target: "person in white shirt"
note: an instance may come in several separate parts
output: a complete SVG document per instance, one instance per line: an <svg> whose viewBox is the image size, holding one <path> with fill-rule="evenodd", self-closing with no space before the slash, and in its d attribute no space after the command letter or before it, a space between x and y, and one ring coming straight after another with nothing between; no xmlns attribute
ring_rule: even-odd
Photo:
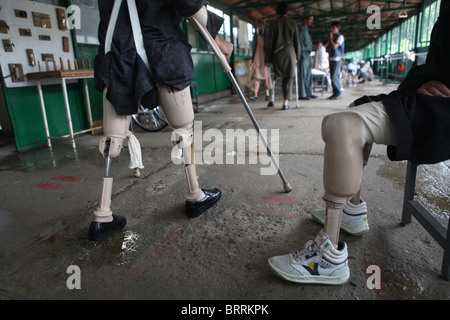
<svg viewBox="0 0 450 320"><path fill-rule="evenodd" d="M328 54L322 42L319 42L318 45L315 56L315 63L314 68L326 72L328 72L329 68Z"/></svg>

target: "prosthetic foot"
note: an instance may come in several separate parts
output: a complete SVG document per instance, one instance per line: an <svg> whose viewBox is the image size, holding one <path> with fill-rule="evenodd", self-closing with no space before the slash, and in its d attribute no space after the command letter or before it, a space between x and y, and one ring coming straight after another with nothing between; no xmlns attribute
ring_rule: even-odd
<svg viewBox="0 0 450 320"><path fill-rule="evenodd" d="M194 163L192 150L193 146L192 140L193 136L193 126L194 114L189 87L182 90L178 90L162 84L158 84L158 98L166 118L169 124L174 130L171 139L176 147L173 151L176 151L172 155L172 160L180 160L184 163L188 189L186 197L186 215L189 217L197 217L204 212L218 201L221 195L221 191L217 189L204 190L200 188L197 179L196 168ZM177 163L180 161L173 161Z"/></svg>

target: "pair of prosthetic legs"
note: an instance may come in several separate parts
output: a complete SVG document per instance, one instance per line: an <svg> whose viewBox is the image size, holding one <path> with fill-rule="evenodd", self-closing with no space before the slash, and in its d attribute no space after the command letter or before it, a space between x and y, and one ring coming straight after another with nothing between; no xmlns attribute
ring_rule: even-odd
<svg viewBox="0 0 450 320"><path fill-rule="evenodd" d="M220 199L221 192L217 189L205 190L200 189L198 184L195 165L191 159L194 113L189 88L178 90L162 84L158 84L157 89L159 102L169 124L173 128L172 141L180 149L183 157L188 188L186 199L186 214L190 217L195 217L199 215ZM113 178L109 176L110 160L119 156L125 138L130 137L129 129L131 116L122 116L117 114L113 106L107 99L105 89L104 98L104 121L103 125L104 135L99 144L100 153L106 158L106 170L103 182L100 205L94 212L94 220L91 224L89 232L89 239L95 241L101 241L107 238L111 234L120 230L125 226L125 218L113 215L110 208Z"/></svg>

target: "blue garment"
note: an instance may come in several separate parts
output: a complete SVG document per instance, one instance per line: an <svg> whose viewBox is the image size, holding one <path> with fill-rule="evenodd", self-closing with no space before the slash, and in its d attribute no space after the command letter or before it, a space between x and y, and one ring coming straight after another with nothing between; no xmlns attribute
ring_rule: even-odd
<svg viewBox="0 0 450 320"><path fill-rule="evenodd" d="M342 44L335 49L330 51L329 54L329 56L330 58L335 57L342 57L344 53L345 49L345 40ZM341 33L337 32L333 37L333 41L336 42L339 37L340 35L341 37Z"/></svg>
<svg viewBox="0 0 450 320"><path fill-rule="evenodd" d="M298 77L298 88L299 96L303 98L312 96L312 92L311 77L312 70L313 60L310 54L312 50L312 40L307 26L301 25L299 28L299 38L301 46L301 55L297 65Z"/></svg>
<svg viewBox="0 0 450 320"><path fill-rule="evenodd" d="M340 96L341 94L340 78L341 64L342 60L336 61L330 60L330 73L332 85L333 93L334 96Z"/></svg>

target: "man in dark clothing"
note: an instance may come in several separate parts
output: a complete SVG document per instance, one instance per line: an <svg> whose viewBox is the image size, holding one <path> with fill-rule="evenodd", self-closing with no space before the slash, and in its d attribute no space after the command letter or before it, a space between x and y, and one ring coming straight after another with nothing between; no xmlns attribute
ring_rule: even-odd
<svg viewBox="0 0 450 320"><path fill-rule="evenodd" d="M232 44L217 37L218 32L223 22L221 18L205 9L206 2L202 0L155 0L149 1L139 0L117 1L99 0L100 25L99 30L99 51L94 63L96 88L104 93L104 119L103 123L104 135L98 148L107 160L107 173L109 166L109 159L119 155L124 139L129 136L130 115L136 113L139 104L149 108L160 104L168 122L174 130L172 140L181 153L184 161L188 190L186 198L186 216L197 217L219 200L221 193L218 189L205 190L199 188L195 167L191 160L191 153L194 116L189 87L194 75L193 64L190 52L191 48L180 25L183 19L199 15L207 18L202 20L215 41L227 58L231 55ZM103 241L112 234L121 230L126 224L125 218L114 214L110 211L112 178L107 175L104 179L100 206L94 213L94 220L89 227L89 239L95 241Z"/></svg>
<svg viewBox="0 0 450 320"><path fill-rule="evenodd" d="M278 19L274 21L268 26L265 43L264 56L267 64L272 63L275 77L276 76L282 77L282 83L283 105L282 110L289 110L288 102L291 100L292 90L292 82L295 75L295 67L300 55L300 46L298 34L298 29L296 23L291 19L287 18L288 6L286 2L280 2L277 6L276 10L278 15ZM273 101L273 94L272 96L272 103Z"/></svg>
<svg viewBox="0 0 450 320"><path fill-rule="evenodd" d="M435 163L450 159L450 58L450 43L447 38L450 33L450 1L441 1L440 14L432 32L429 50L425 64L413 68L397 89L388 95L366 96L355 101L350 109L326 116L322 123L322 136L325 143L323 180L325 192L323 199L326 205L326 210L314 210L311 216L325 226L318 234L315 240L308 242L304 250L292 254L270 258L269 263L275 273L290 281L306 283L317 283L340 284L345 283L349 277L347 245L343 242L339 242L339 233L341 228L351 234L361 234L369 231L367 219L367 204L360 198L363 166L367 163L372 143L387 145L388 158L393 161L408 160L423 164Z"/></svg>
<svg viewBox="0 0 450 320"><path fill-rule="evenodd" d="M318 98L312 92L311 77L312 72L313 60L311 56L311 52L313 48L312 40L309 31L309 27L313 24L314 18L312 11L305 11L303 14L303 19L302 23L299 27L299 37L301 48L301 53L300 58L297 65L299 82L298 86L300 99L304 100L308 100L311 98Z"/></svg>

